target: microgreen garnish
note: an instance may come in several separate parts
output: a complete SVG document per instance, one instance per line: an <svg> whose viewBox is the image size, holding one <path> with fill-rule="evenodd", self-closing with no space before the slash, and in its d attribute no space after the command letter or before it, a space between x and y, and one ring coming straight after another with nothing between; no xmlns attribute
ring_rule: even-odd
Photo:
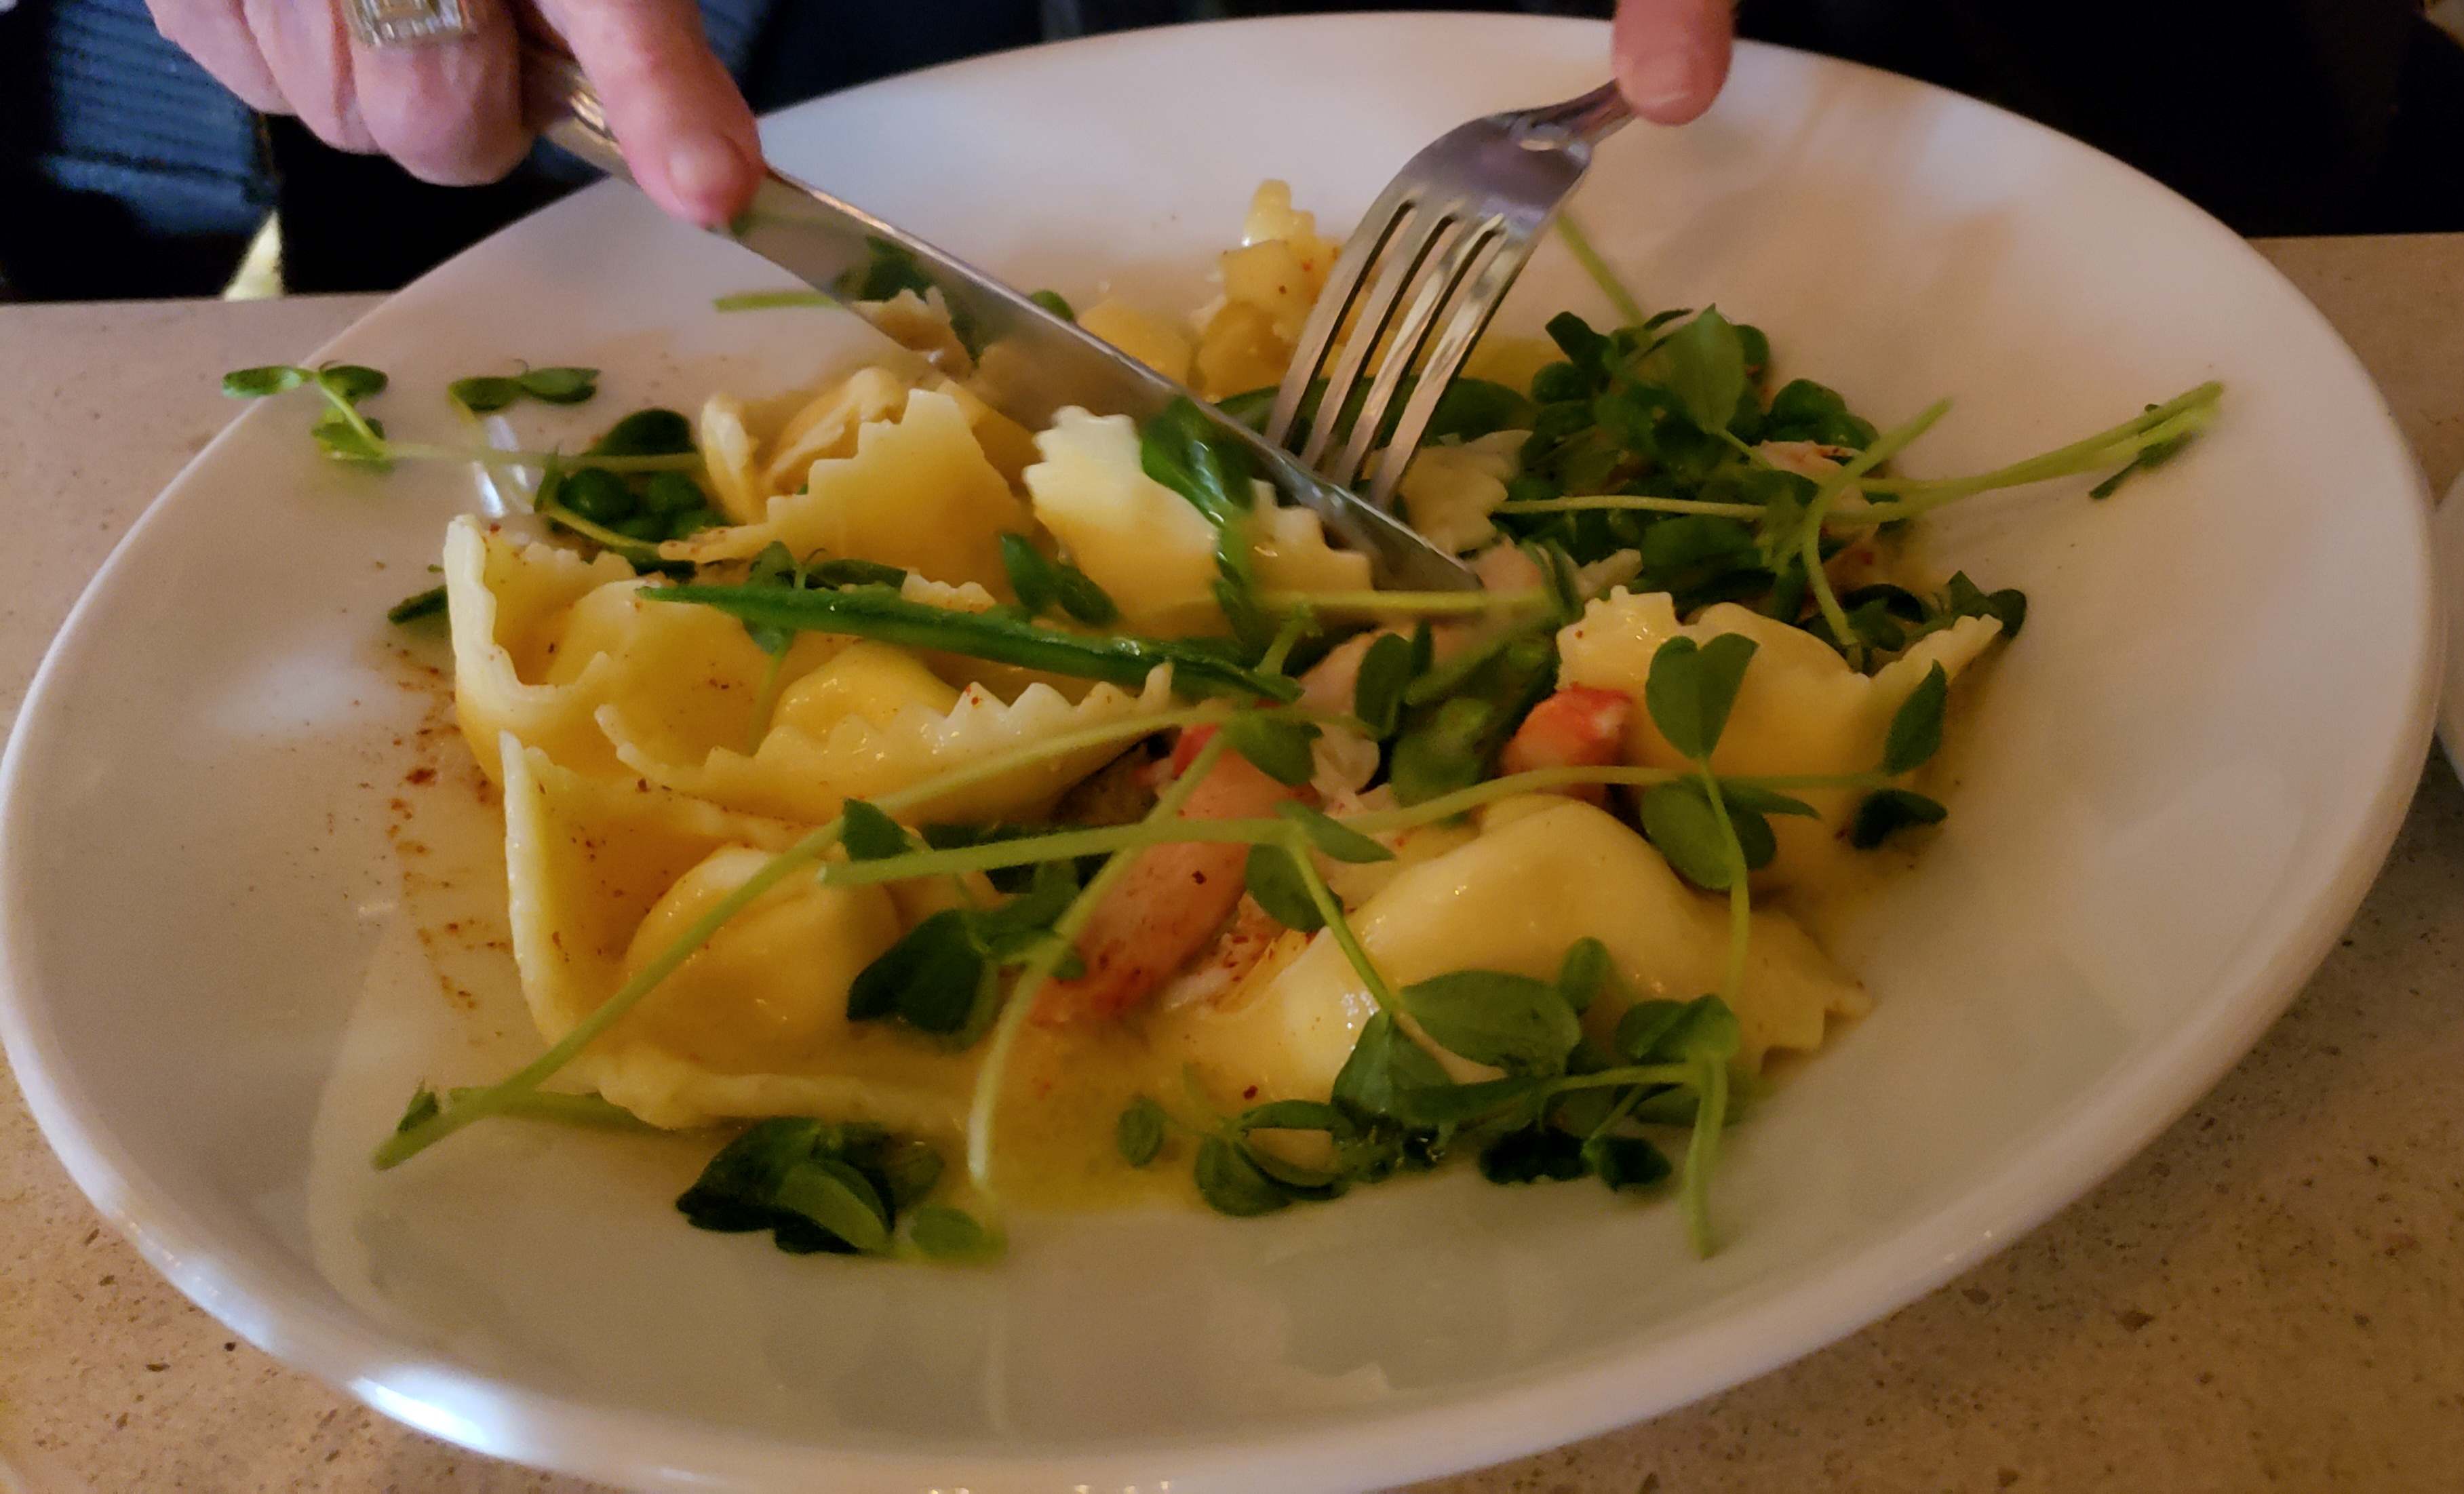
<svg viewBox="0 0 2464 1494"><path fill-rule="evenodd" d="M387 622L396 625L406 625L445 614L448 604L447 589L440 585L411 595L397 603L386 611Z"/></svg>
<svg viewBox="0 0 2464 1494"><path fill-rule="evenodd" d="M1071 303L1059 293L1048 289L1044 289L1029 294L1027 298L1036 305L1066 321L1075 322L1076 317Z"/></svg>
<svg viewBox="0 0 2464 1494"><path fill-rule="evenodd" d="M1067 862L1040 862L1029 890L994 907L951 909L928 915L856 976L848 991L847 1015L851 1022L895 1018L910 1027L967 1045L982 1033L998 1004L1000 977L1048 953L1061 939L1052 926L1077 896L1079 887ZM1076 955L1064 945L1047 965L1059 975L1075 969Z"/></svg>
<svg viewBox="0 0 2464 1494"><path fill-rule="evenodd" d="M1119 608L1108 593L1077 567L1046 556L1023 536L1003 533L1000 540L1004 569L1020 604L1031 618L1057 610L1088 626L1105 626L1118 620Z"/></svg>
<svg viewBox="0 0 2464 1494"><path fill-rule="evenodd" d="M1245 450L1216 431L1194 403L1182 398L1144 424L1140 433L1141 467L1148 476L1189 500L1218 530L1216 595L1238 637L1261 652L1273 629L1259 598L1253 557L1253 509L1256 501L1255 475Z"/></svg>
<svg viewBox="0 0 2464 1494"><path fill-rule="evenodd" d="M1122 1112L1115 1123L1115 1146L1120 1156L1133 1167L1143 1167L1154 1161L1160 1153L1166 1138L1166 1116L1160 1106L1151 1098L1142 1095L1135 1098Z"/></svg>
<svg viewBox="0 0 2464 1494"><path fill-rule="evenodd" d="M1555 225L1560 237L1572 254L1622 318L1629 323L1641 323L1645 319L1639 303L1618 279L1571 212L1561 211Z"/></svg>
<svg viewBox="0 0 2464 1494"><path fill-rule="evenodd" d="M1506 1069L1511 1075L1551 1075L1562 1070L1566 1056L1582 1035L1577 1014L1553 983L1524 977L1469 969L1437 977L1403 987L1397 994L1403 1007L1437 1044L1473 1062Z"/></svg>
<svg viewBox="0 0 2464 1494"><path fill-rule="evenodd" d="M1850 842L1858 849L1875 849L1900 829L1939 824L1947 818L1947 808L1931 798L1907 790L1893 788L1876 791L1860 802L1851 822Z"/></svg>
<svg viewBox="0 0 2464 1494"><path fill-rule="evenodd" d="M778 1248L790 1254L832 1253L889 1254L899 1215L928 1195L944 1170L938 1154L923 1143L894 1138L876 1127L781 1116L756 1123L719 1152L690 1189L677 1199L676 1206L693 1227L725 1234L769 1230Z"/></svg>
<svg viewBox="0 0 2464 1494"><path fill-rule="evenodd" d="M384 372L363 365L333 363L319 366L269 365L231 371L220 381L224 394L236 398L262 398L310 386L322 396L328 407L311 428L311 435L331 457L385 469L394 453L385 440L383 425L359 411L358 404L384 391L388 382Z"/></svg>
<svg viewBox="0 0 2464 1494"><path fill-rule="evenodd" d="M824 308L838 307L844 304L839 298L822 291L810 289L797 289L732 294L714 298L713 309L721 312L736 312L756 310L815 307Z"/></svg>
<svg viewBox="0 0 2464 1494"><path fill-rule="evenodd" d="M583 404L596 395L599 369L575 366L551 366L529 369L513 376L475 376L455 380L448 387L449 397L467 410L480 414L500 410L526 397L552 405Z"/></svg>
<svg viewBox="0 0 2464 1494"><path fill-rule="evenodd" d="M690 584L648 589L642 595L656 601L712 606L747 622L792 630L844 633L1135 687L1157 666L1172 666L1176 687L1187 692L1227 693L1279 700L1291 699L1299 692L1290 680L1247 670L1197 644L1123 635L1082 636L996 613L967 613L905 600L888 587L861 585L833 590Z"/></svg>
<svg viewBox="0 0 2464 1494"><path fill-rule="evenodd" d="M979 1264L997 1260L1006 1251L1006 1240L997 1228L987 1225L964 1211L947 1205L928 1204L914 1210L905 1219L902 1234L904 1241L917 1259L944 1264Z"/></svg>
<svg viewBox="0 0 2464 1494"><path fill-rule="evenodd" d="M1394 735L1398 724L1404 692L1416 671L1413 644L1401 634L1389 633L1378 636L1363 654L1355 682L1353 712L1375 737L1381 740Z"/></svg>

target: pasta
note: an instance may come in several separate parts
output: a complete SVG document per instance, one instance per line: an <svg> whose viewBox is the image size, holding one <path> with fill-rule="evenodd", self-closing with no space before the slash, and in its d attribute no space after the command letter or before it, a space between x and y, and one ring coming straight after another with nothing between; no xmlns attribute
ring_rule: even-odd
<svg viewBox="0 0 2464 1494"><path fill-rule="evenodd" d="M1705 1182L1731 1092L1874 1005L1797 918L1870 871L1864 852L1950 813L1924 791L1962 679L2022 625L2026 598L1954 576L1929 585L1895 546L1908 520L1999 480L1929 483L1869 470L1924 426L1884 436L1809 380L1769 388L1770 340L1709 307L1604 333L1561 315L1545 344L1490 339L1444 398L1398 489L1410 523L1468 561L1487 595L1376 590L1370 564L1249 472L1243 446L1180 406L1147 422L1071 407L1029 432L983 396L1019 370L961 328L919 268L889 256L839 291L932 367L869 366L775 403L710 392L696 417L640 411L649 455L572 457L575 508L539 499L538 524L452 520L442 557L460 731L503 797L514 955L532 1019L571 1082L655 1128L748 1122L681 1205L704 1228L771 1228L782 1248L953 1255L995 1238L974 1214L926 1229L922 1211L1193 1194L1225 1215L1265 1214L1467 1154L1497 1183L1593 1176L1622 1193L1678 1175L1689 1236L1710 1248ZM1183 326L1108 297L1078 318L1086 329L1255 419L1317 302L1337 249L1269 182L1219 266L1221 295ZM2004 470L2035 480L2171 453L2213 406L2211 385L2037 461ZM378 1154L389 1165L459 1127L426 1090ZM465 1103L490 1114L527 1096L536 1072Z"/></svg>

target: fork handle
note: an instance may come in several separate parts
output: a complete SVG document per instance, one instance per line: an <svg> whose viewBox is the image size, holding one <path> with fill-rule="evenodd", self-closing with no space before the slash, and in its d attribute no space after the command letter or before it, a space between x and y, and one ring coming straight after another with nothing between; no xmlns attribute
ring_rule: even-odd
<svg viewBox="0 0 2464 1494"><path fill-rule="evenodd" d="M1596 144L1635 118L1615 83L1606 83L1570 100L1519 112L1515 126L1517 134L1531 143L1563 145L1577 141L1587 145Z"/></svg>

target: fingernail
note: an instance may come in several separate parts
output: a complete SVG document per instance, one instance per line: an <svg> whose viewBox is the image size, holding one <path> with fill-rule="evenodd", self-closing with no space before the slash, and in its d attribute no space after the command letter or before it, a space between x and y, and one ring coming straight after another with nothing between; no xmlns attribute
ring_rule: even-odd
<svg viewBox="0 0 2464 1494"><path fill-rule="evenodd" d="M1695 101L1702 96L1705 59L1698 48L1680 44L1655 47L1633 59L1628 68L1627 94L1638 109L1647 114L1677 109Z"/></svg>
<svg viewBox="0 0 2464 1494"><path fill-rule="evenodd" d="M715 226L728 220L741 195L747 169L743 157L730 141L718 134L698 132L687 134L670 146L666 157L669 190L706 226Z"/></svg>

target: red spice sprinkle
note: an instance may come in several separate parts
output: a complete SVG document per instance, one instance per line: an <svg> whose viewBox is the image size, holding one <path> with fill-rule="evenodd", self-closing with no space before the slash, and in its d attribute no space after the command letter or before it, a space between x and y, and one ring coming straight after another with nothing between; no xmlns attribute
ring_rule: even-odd
<svg viewBox="0 0 2464 1494"><path fill-rule="evenodd" d="M1255 1085L1250 1085L1243 1089L1243 1100L1254 1100L1259 1092L1259 1088Z"/></svg>

